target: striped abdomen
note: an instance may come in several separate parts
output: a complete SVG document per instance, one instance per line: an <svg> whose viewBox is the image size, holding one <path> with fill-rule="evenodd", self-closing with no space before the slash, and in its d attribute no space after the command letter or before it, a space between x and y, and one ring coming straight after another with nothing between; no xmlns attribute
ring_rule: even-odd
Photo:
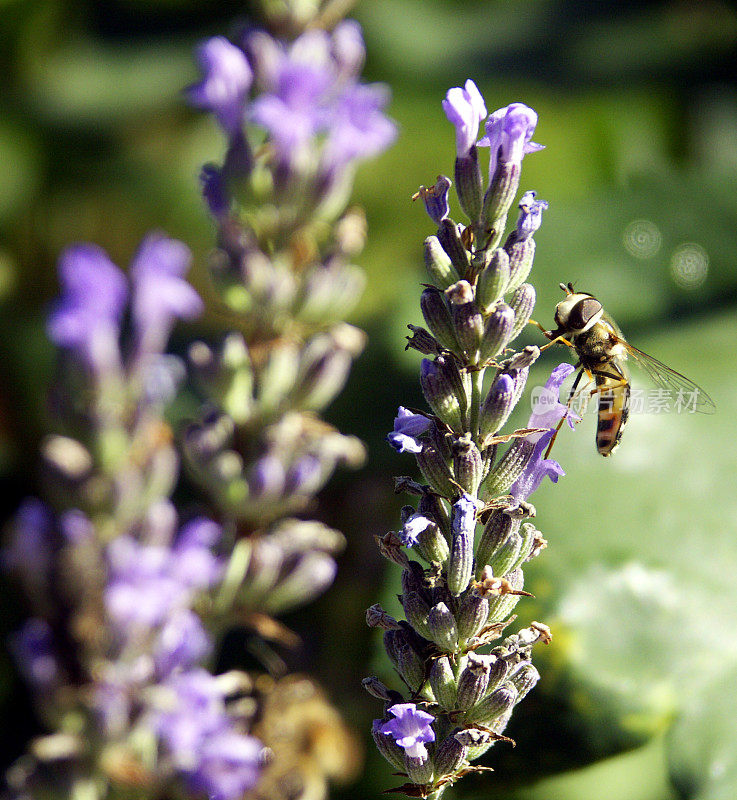
<svg viewBox="0 0 737 800"><path fill-rule="evenodd" d="M596 444L598 452L603 456L609 456L619 444L629 413L630 387L628 383L623 383L610 377L596 374L596 386L600 389L599 398Z"/></svg>

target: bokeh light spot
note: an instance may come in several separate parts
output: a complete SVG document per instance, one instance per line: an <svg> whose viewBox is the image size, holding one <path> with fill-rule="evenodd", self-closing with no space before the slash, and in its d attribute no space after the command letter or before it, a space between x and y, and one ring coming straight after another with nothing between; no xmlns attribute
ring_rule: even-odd
<svg viewBox="0 0 737 800"><path fill-rule="evenodd" d="M660 249L662 242L662 235L660 230L654 222L644 219L638 219L631 222L624 231L623 242L626 249L632 256L642 259L647 259L655 256Z"/></svg>
<svg viewBox="0 0 737 800"><path fill-rule="evenodd" d="M675 282L682 288L693 289L702 285L706 279L708 273L709 257L705 249L697 243L683 243L673 252L670 265L672 275Z"/></svg>

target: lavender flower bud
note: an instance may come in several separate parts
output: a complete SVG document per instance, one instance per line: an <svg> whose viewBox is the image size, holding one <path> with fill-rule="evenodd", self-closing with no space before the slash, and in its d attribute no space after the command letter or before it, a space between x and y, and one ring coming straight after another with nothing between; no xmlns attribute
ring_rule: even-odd
<svg viewBox="0 0 737 800"><path fill-rule="evenodd" d="M463 426L462 412L458 397L455 393L455 387L444 367L444 362L438 363L439 356L434 362L427 359L422 359L420 379L423 394L435 414L444 422L455 430L461 430Z"/></svg>
<svg viewBox="0 0 737 800"><path fill-rule="evenodd" d="M369 694L376 698L389 703L397 702L397 699L401 697L397 692L388 689L384 683L377 676L370 676L362 679L362 686Z"/></svg>
<svg viewBox="0 0 737 800"><path fill-rule="evenodd" d="M540 679L540 675L537 669L530 663L526 663L521 666L509 676L509 681L514 685L518 692L518 697L517 702L521 701L537 683Z"/></svg>
<svg viewBox="0 0 737 800"><path fill-rule="evenodd" d="M456 481L466 491L474 496L482 480L484 467L482 457L478 449L469 436L464 435L455 441L453 446L454 462L454 473Z"/></svg>
<svg viewBox="0 0 737 800"><path fill-rule="evenodd" d="M495 378L481 407L479 419L479 431L482 442L487 438L495 434L506 422L514 406L514 381L509 375L502 373Z"/></svg>
<svg viewBox="0 0 737 800"><path fill-rule="evenodd" d="M405 757L405 769L408 776L413 783L423 785L432 783L433 778L433 761L429 758L424 758L407 755Z"/></svg>
<svg viewBox="0 0 737 800"><path fill-rule="evenodd" d="M465 764L468 754L468 748L463 745L451 734L442 741L437 748L434 759L434 770L436 777L455 774Z"/></svg>
<svg viewBox="0 0 737 800"><path fill-rule="evenodd" d="M483 696L486 691L489 681L489 675L492 663L496 660L494 656L479 656L470 652L466 666L459 676L457 696L457 708L462 711L466 711L476 704Z"/></svg>
<svg viewBox="0 0 737 800"><path fill-rule="evenodd" d="M507 676L509 669L509 662L504 658L493 654L488 657L493 659L490 666L489 679L487 688L487 692L492 692L504 682Z"/></svg>
<svg viewBox="0 0 737 800"><path fill-rule="evenodd" d="M372 726L372 737L379 752L395 769L402 771L405 769L404 756L404 750L399 746L394 738L385 734L381 731L381 727L385 724L382 720L374 720Z"/></svg>
<svg viewBox="0 0 737 800"><path fill-rule="evenodd" d="M514 311L507 304L499 302L486 321L480 348L480 358L482 363L502 352L512 337L515 319Z"/></svg>
<svg viewBox="0 0 737 800"><path fill-rule="evenodd" d="M424 570L418 562L409 560L407 568L403 570L401 577L402 589L403 594L408 594L414 592L423 597L428 598L425 582Z"/></svg>
<svg viewBox="0 0 737 800"><path fill-rule="evenodd" d="M307 603L324 592L333 582L337 569L337 565L332 557L324 553L307 551L300 556L289 573L278 582L265 598L263 606L265 611L272 614L282 613L291 608Z"/></svg>
<svg viewBox="0 0 737 800"><path fill-rule="evenodd" d="M523 283L514 292L510 300L510 306L514 312L515 316L515 322L510 337L510 341L514 340L522 331L528 323L534 309L536 298L536 292L533 286L528 283Z"/></svg>
<svg viewBox="0 0 737 800"><path fill-rule="evenodd" d="M506 540L496 551L487 564L491 568L493 576L502 577L512 570L519 560L520 550L522 546L522 536L516 531L510 533Z"/></svg>
<svg viewBox="0 0 737 800"><path fill-rule="evenodd" d="M470 361L475 362L484 332L484 320L474 300L473 287L465 280L461 280L446 289L445 293L450 302L451 317L458 342L468 355Z"/></svg>
<svg viewBox="0 0 737 800"><path fill-rule="evenodd" d="M471 591L463 596L456 618L459 632L459 639L462 644L478 634L487 623L489 612L489 603L487 599L481 597Z"/></svg>
<svg viewBox="0 0 737 800"><path fill-rule="evenodd" d="M405 350L412 348L425 355L438 356L442 350L439 344L428 330L419 326L408 324L407 326L412 333L412 336L407 336L407 343Z"/></svg>
<svg viewBox="0 0 737 800"><path fill-rule="evenodd" d="M448 216L450 209L449 210L448 194L451 184L450 180L445 176L439 175L435 184L430 187L421 186L413 199L418 196L422 198L428 214L439 227Z"/></svg>
<svg viewBox="0 0 737 800"><path fill-rule="evenodd" d="M449 308L443 294L434 288L427 288L422 292L420 303L423 316L428 327L433 335L442 346L452 352L460 352L460 347L455 332Z"/></svg>
<svg viewBox="0 0 737 800"><path fill-rule="evenodd" d="M446 604L441 602L436 604L430 609L427 622L429 637L442 650L446 652L453 652L458 644L458 631L454 616Z"/></svg>
<svg viewBox="0 0 737 800"><path fill-rule="evenodd" d="M477 549L477 561L480 569L489 564L496 559L500 551L506 546L508 541L516 535L520 527L521 520L513 518L500 509L495 509L488 518ZM494 575L500 576L500 573L494 572Z"/></svg>
<svg viewBox="0 0 737 800"><path fill-rule="evenodd" d="M439 705L446 711L454 709L456 702L456 682L455 675L448 656L443 656L433 659L429 675L429 682L434 695Z"/></svg>
<svg viewBox="0 0 737 800"><path fill-rule="evenodd" d="M366 620L368 627L375 628L380 628L384 630L398 630L400 627L399 623L378 604L374 604L366 611Z"/></svg>
<svg viewBox="0 0 737 800"><path fill-rule="evenodd" d="M465 493L453 506L452 523L452 537L450 557L448 566L447 581L449 591L455 596L460 595L467 587L472 577L474 557L473 549L475 526L475 518L477 501Z"/></svg>
<svg viewBox="0 0 737 800"><path fill-rule="evenodd" d="M308 410L319 410L329 403L341 390L349 373L353 358L360 353L365 343L365 335L357 329L347 325L339 325L329 334L319 334L312 338L303 350L294 402L297 407Z"/></svg>
<svg viewBox="0 0 737 800"><path fill-rule="evenodd" d="M508 448L500 460L492 470L486 480L485 485L490 496L497 496L506 494L523 473L533 457L535 449L534 444L523 439L516 439Z"/></svg>
<svg viewBox="0 0 737 800"><path fill-rule="evenodd" d="M469 254L459 233L457 225L451 219L447 218L440 222L437 234L438 239L442 247L450 259L453 265L462 279L466 276L470 262Z"/></svg>
<svg viewBox="0 0 737 800"><path fill-rule="evenodd" d="M440 452L436 443L425 444L420 452L416 454L417 464L423 475L434 491L443 496L453 496L457 491L449 463L449 459L444 454Z"/></svg>
<svg viewBox="0 0 737 800"><path fill-rule="evenodd" d="M417 592L411 592L403 593L401 598L402 604L407 620L417 632L425 638L431 638L432 635L429 627L428 618L430 610L429 606L420 596Z"/></svg>
<svg viewBox="0 0 737 800"><path fill-rule="evenodd" d="M413 692L419 692L425 680L425 667L424 662L412 645L408 643L401 643L397 649L397 667L400 674Z"/></svg>
<svg viewBox="0 0 737 800"><path fill-rule="evenodd" d="M510 280L508 291L513 290L522 284L527 278L531 270L534 258L535 243L531 236L540 226L542 219L542 211L548 208L548 204L544 201L534 201L535 192L526 192L521 199L519 206L521 210L516 229L511 232L505 243L504 248L510 259Z"/></svg>
<svg viewBox="0 0 737 800"><path fill-rule="evenodd" d="M481 173L479 169L477 147L473 145L466 156L456 158L454 175L456 184L456 191L461 207L473 224L477 223L481 215L483 186Z"/></svg>
<svg viewBox="0 0 737 800"><path fill-rule="evenodd" d="M490 598L489 603L489 624L503 621L507 619L518 602L520 598L519 594L507 593L495 598ZM521 569L516 569L506 575L506 580L512 592L518 592L522 590L524 585L524 577Z"/></svg>
<svg viewBox="0 0 737 800"><path fill-rule="evenodd" d="M443 249L440 242L436 236L430 236L425 240L424 247L424 260L426 269L432 283L437 287L442 290L455 283L461 278L448 256Z"/></svg>
<svg viewBox="0 0 737 800"><path fill-rule="evenodd" d="M383 639L385 651L398 671L412 691L418 691L424 681L425 675L424 662L412 644L413 638L417 634L410 634L411 629L407 626L397 630L389 630L384 633Z"/></svg>
<svg viewBox="0 0 737 800"><path fill-rule="evenodd" d="M280 405L295 385L300 367L300 351L294 342L284 341L270 348L267 360L259 375L257 398L259 409L267 416L273 413Z"/></svg>
<svg viewBox="0 0 737 800"><path fill-rule="evenodd" d="M494 728L494 722L513 708L517 700L518 694L517 690L512 684L508 683L489 694L467 713L466 717L469 722L479 723L487 727Z"/></svg>
<svg viewBox="0 0 737 800"><path fill-rule="evenodd" d="M449 546L447 541L436 524L432 524L419 533L416 546L416 550L429 562L434 562L444 566L449 558Z"/></svg>
<svg viewBox="0 0 737 800"><path fill-rule="evenodd" d="M521 543L518 561L513 568L514 570L526 561L530 560L533 549L538 546L542 536L532 523L524 523L521 529Z"/></svg>
<svg viewBox="0 0 737 800"><path fill-rule="evenodd" d="M438 525L445 538L449 539L451 530L450 517L445 504L436 493L429 492L424 492L422 495L418 504L418 512L435 521Z"/></svg>
<svg viewBox="0 0 737 800"><path fill-rule="evenodd" d="M479 275L476 288L476 300L480 307L485 313L489 313L493 307L504 295L507 290L510 274L510 268L509 257L505 250L498 248L491 251L488 262Z"/></svg>

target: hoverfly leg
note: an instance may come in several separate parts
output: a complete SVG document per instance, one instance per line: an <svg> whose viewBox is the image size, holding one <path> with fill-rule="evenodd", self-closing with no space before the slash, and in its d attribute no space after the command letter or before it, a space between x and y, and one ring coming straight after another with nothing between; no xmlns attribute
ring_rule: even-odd
<svg viewBox="0 0 737 800"><path fill-rule="evenodd" d="M545 350L551 346L559 342L564 344L572 348L574 347L571 342L562 336L557 336L545 345L539 348L541 352Z"/></svg>
<svg viewBox="0 0 737 800"><path fill-rule="evenodd" d="M587 368L582 368L578 373L571 388L566 406L566 410L556 428L544 455L544 459L548 458L558 434L564 422L568 417L571 410L572 403L576 396L576 392L579 382L585 373L589 380L593 380L593 376Z"/></svg>

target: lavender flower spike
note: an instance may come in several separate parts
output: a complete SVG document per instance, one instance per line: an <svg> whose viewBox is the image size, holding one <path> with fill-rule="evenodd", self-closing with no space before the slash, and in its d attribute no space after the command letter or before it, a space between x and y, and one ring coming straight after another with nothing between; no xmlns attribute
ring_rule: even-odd
<svg viewBox="0 0 737 800"><path fill-rule="evenodd" d="M405 408L400 406L394 421L394 430L385 438L397 452L404 452L419 453L422 449L422 444L417 437L429 429L431 421L423 415L414 413Z"/></svg>
<svg viewBox="0 0 737 800"><path fill-rule="evenodd" d="M391 735L408 756L427 760L428 754L425 744L435 741L435 733L430 724L435 720L431 714L419 710L414 702L392 705L388 710L396 718L379 726L379 731L385 735Z"/></svg>
<svg viewBox="0 0 737 800"><path fill-rule="evenodd" d="M250 89L253 77L251 68L243 51L233 45L224 37L220 36L207 40L198 48L198 59L204 75L202 81L187 90L188 99L193 105L213 113L228 136L234 136L239 130L243 119L248 93Z"/></svg>
<svg viewBox="0 0 737 800"><path fill-rule="evenodd" d="M468 79L463 87L454 87L449 89L442 103L443 109L448 119L456 127L456 149L458 158L462 159L467 157L476 140L480 123L487 113L486 107L482 96L473 81Z"/></svg>
<svg viewBox="0 0 737 800"><path fill-rule="evenodd" d="M485 124L486 134L477 144L490 147L489 177L491 181L496 171L498 154L501 148L500 160L505 163L521 164L524 155L541 150L544 146L530 141L538 121L537 112L522 103L515 103L497 110L488 117Z"/></svg>

